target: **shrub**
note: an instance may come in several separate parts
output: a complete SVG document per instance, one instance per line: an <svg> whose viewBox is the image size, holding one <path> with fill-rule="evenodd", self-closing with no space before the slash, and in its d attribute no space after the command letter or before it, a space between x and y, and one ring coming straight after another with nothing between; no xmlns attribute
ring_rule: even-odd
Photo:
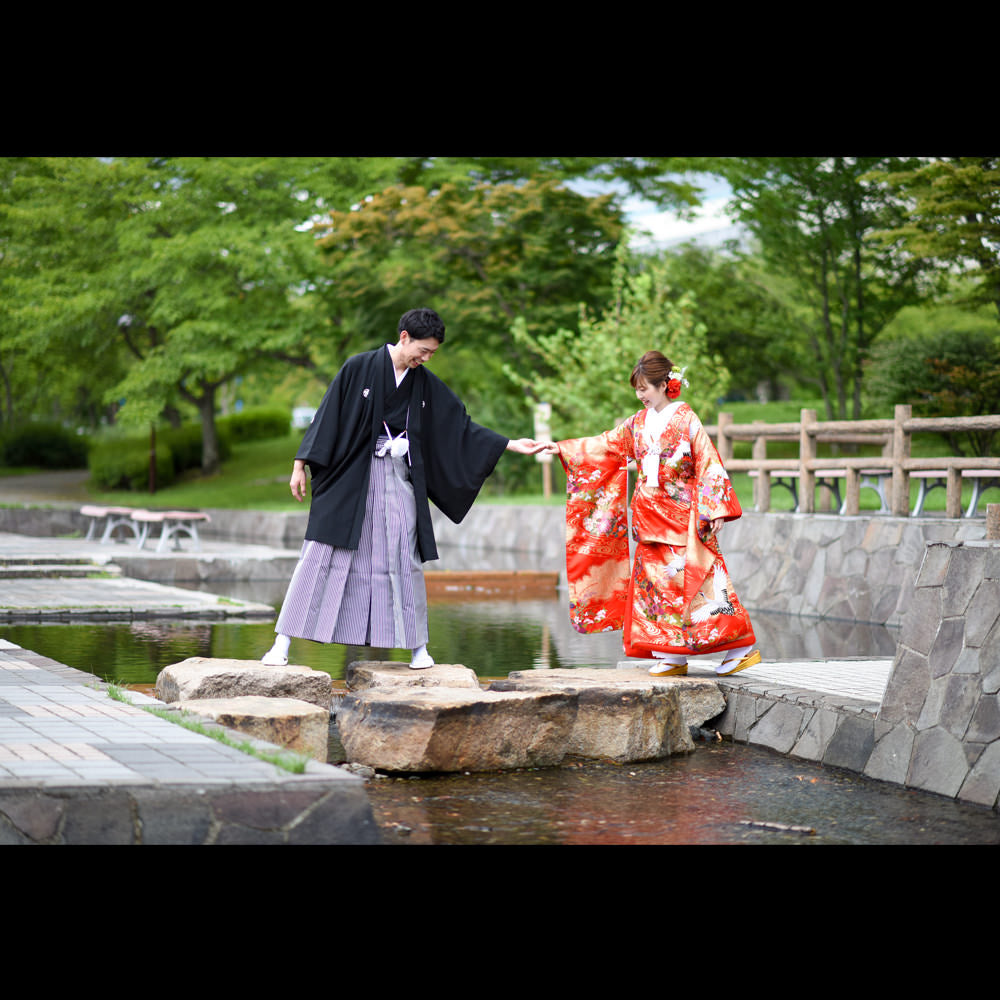
<svg viewBox="0 0 1000 1000"><path fill-rule="evenodd" d="M169 428L158 432L157 436L158 446L161 441L173 452L175 472L179 473L186 470L200 468L202 463L202 432L200 423L183 424L180 428ZM216 425L220 460L224 461L230 457L232 452L232 435L228 428L220 425L221 421L217 421Z"/></svg>
<svg viewBox="0 0 1000 1000"><path fill-rule="evenodd" d="M91 474L94 485L103 490L123 490L147 491L149 483L149 441L133 438L112 441L96 446L91 450L89 464ZM173 482L175 475L174 457L169 446L158 441L156 449L156 486L161 488Z"/></svg>
<svg viewBox="0 0 1000 1000"><path fill-rule="evenodd" d="M1000 336L991 329L978 330L937 330L878 344L873 349L866 377L867 390L872 400L879 405L911 403L916 416L970 416L1000 412ZM964 454L966 444L973 455L988 455L995 431L973 430L963 435L954 432L941 434L955 453Z"/></svg>
<svg viewBox="0 0 1000 1000"><path fill-rule="evenodd" d="M10 430L2 440L2 459L6 466L37 466L53 469L83 468L87 466L88 440L55 423L32 423Z"/></svg>
<svg viewBox="0 0 1000 1000"><path fill-rule="evenodd" d="M258 407L245 410L217 419L217 427L226 431L235 442L245 442L285 436L290 433L291 419L287 409Z"/></svg>

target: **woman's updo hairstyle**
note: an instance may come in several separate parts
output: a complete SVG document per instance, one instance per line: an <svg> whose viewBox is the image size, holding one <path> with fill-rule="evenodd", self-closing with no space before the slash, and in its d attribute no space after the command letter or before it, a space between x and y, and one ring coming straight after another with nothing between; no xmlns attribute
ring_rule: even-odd
<svg viewBox="0 0 1000 1000"><path fill-rule="evenodd" d="M663 383L669 381L671 371L674 367L672 362L659 351L648 351L641 357L631 373L630 381L631 387L636 388L639 382L644 382L650 386L657 387Z"/></svg>

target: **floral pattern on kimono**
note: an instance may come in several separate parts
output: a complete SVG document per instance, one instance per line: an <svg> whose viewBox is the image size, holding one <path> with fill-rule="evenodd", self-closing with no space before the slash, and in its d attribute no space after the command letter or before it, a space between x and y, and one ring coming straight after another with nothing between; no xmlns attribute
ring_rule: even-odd
<svg viewBox="0 0 1000 1000"><path fill-rule="evenodd" d="M653 650L682 654L703 654L744 646L755 641L751 622L733 587L716 537L705 534L713 519L736 520L743 512L717 451L697 416L686 403L675 404L653 448L644 433L647 410L638 412L615 429L598 436L559 442L560 455L567 474L567 572L572 626L582 633L622 629L625 655L650 658ZM627 462L634 458L639 472L632 500L632 534L636 551L629 571ZM644 462L658 450L658 458Z"/></svg>

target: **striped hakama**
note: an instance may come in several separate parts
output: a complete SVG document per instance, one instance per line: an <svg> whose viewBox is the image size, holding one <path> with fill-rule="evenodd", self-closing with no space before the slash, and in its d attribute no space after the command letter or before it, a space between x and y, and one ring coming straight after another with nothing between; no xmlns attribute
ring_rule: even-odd
<svg viewBox="0 0 1000 1000"><path fill-rule="evenodd" d="M415 650L428 642L426 591L417 543L415 502L407 456L397 458L372 456L364 522L357 550L335 548L319 541L305 540L276 625L275 633L326 643ZM378 448L386 441L380 438Z"/></svg>

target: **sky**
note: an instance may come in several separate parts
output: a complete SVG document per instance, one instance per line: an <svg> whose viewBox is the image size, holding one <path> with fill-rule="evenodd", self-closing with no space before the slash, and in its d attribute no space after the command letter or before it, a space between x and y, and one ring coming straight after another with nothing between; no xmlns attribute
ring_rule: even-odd
<svg viewBox="0 0 1000 1000"><path fill-rule="evenodd" d="M706 176L697 180L703 186L702 205L698 208L694 219L690 221L679 220L674 213L661 211L649 203L637 198L628 198L624 203L625 213L631 225L638 229L647 230L651 236L637 236L632 244L636 249L669 247L688 241L693 241L703 245L714 246L728 239L738 238L741 230L726 213L725 209L732 193L724 181Z"/></svg>

